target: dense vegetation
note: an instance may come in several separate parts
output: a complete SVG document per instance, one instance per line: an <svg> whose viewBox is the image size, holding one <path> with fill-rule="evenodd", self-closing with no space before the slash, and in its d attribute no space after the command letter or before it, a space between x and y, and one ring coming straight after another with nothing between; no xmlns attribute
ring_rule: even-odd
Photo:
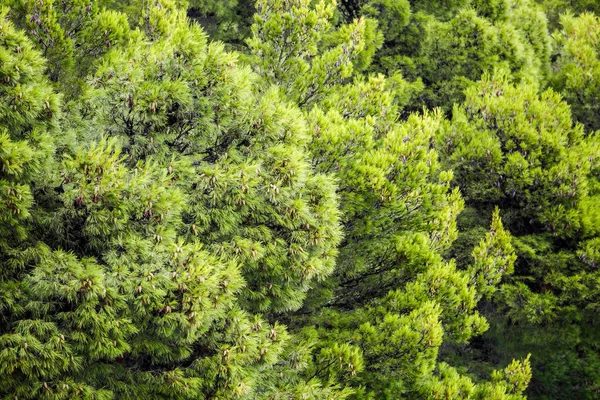
<svg viewBox="0 0 600 400"><path fill-rule="evenodd" d="M4 0L0 6L0 399L570 399L595 399L600 397L600 130L600 8L594 0L339 0L85 0Z"/></svg>

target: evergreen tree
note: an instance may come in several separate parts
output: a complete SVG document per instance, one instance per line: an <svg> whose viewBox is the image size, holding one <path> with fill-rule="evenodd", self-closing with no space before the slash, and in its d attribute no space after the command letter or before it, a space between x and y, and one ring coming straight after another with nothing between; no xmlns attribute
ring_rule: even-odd
<svg viewBox="0 0 600 400"><path fill-rule="evenodd" d="M364 16L377 20L385 39L382 47L375 55L375 62L370 69L390 75L400 70L409 81L424 83L425 89L411 103L410 110L420 111L422 107L432 108L440 107L445 111L450 111L454 103L463 101L463 91L486 71L505 69L511 72L516 80L527 82L544 82L549 72L550 43L545 16L529 1L482 0L474 1L446 1L442 4L436 1L378 0L350 0L341 2L341 7L348 19Z"/></svg>
<svg viewBox="0 0 600 400"><path fill-rule="evenodd" d="M600 77L600 18L588 12L577 17L567 14L560 17L561 30L556 32L554 36L555 42L555 53L556 60L552 77L551 84L554 89L562 94L564 98L570 105L574 119L584 125L585 129L589 132L600 129L600 111L599 107L600 85L598 81Z"/></svg>
<svg viewBox="0 0 600 400"><path fill-rule="evenodd" d="M236 67L235 55L224 52L220 43L207 44L204 35L197 26L189 27L175 10L151 16L148 32L156 37L150 42L141 41L125 53L118 51L111 54L93 79L82 114L93 110L83 123L101 127L120 140L132 160L159 159L170 166L180 188L190 196L184 212L184 229L189 235L203 242L219 255L239 261L246 273L246 307L256 311L281 311L299 308L311 280L321 278L331 273L340 235L335 190L331 179L312 171L303 146L306 140L306 126L301 114L281 101L275 91L256 93L248 68ZM150 13L165 11L151 8Z"/></svg>
<svg viewBox="0 0 600 400"><path fill-rule="evenodd" d="M210 37L224 42L240 50L244 50L244 39L250 35L250 28L252 24L252 18L255 12L255 5L256 1L252 0L191 0L189 3L188 15L191 19L200 23Z"/></svg>
<svg viewBox="0 0 600 400"><path fill-rule="evenodd" d="M2 327L0 339L1 396L24 398L249 398L269 390L274 385L262 374L295 348L282 324L265 322L240 307L272 312L298 307L310 281L331 271L338 233L336 198L330 179L311 172L301 147L305 129L301 115L277 99L277 95L255 93L247 69L237 67L234 58L217 44L207 45L201 30L189 24L176 5L158 2L146 9L146 31L134 33L130 51L112 50L85 91L79 108L65 119L79 140L55 154L46 130L58 131L58 99L43 78L43 58L8 21L2 20L2 55L6 62L5 96L15 104L2 120L11 136L3 134L3 182L9 219L2 226ZM317 393L337 393L313 379L303 384ZM42 163L54 155L62 160L53 169ZM30 190L26 183L35 178L45 179Z"/></svg>
<svg viewBox="0 0 600 400"><path fill-rule="evenodd" d="M301 313L304 321L292 317L289 322L304 334L317 335L319 341L313 352L313 376L326 382L339 381L357 388L355 398L429 397L456 384L455 380L435 379L437 354L444 335L451 341L465 342L488 328L486 322L475 310L478 300L490 294L502 274L511 270L514 257L510 241L496 213L491 233L474 253L475 261L469 268L458 269L453 262L444 262L440 252L449 246L455 236L455 218L463 206L458 192L447 190L452 173L441 171L432 144L442 121L439 115L414 116L404 123L397 123L398 104L404 104L414 88L398 76L387 79L380 75L364 79L357 76L350 82L359 53L367 45L366 21L362 19L335 29L331 28L332 8L299 0L291 4L274 0L258 3L253 37L248 41L252 54L250 59L266 86L277 84L286 96L304 108L312 135L309 146L316 171L336 176L339 186L344 234L334 275L313 292ZM518 398L529 378L525 372L521 386L511 394L502 383L488 383L501 398ZM316 325L316 330L301 327L307 324Z"/></svg>
<svg viewBox="0 0 600 400"><path fill-rule="evenodd" d="M126 16L100 7L101 2L86 0L37 1L31 0L7 0L7 5L11 7L10 16L14 23L26 33L47 60L47 74L52 81L57 83L69 100L78 93L83 80L93 67L96 59L110 49L126 43L128 39L129 28Z"/></svg>
<svg viewBox="0 0 600 400"><path fill-rule="evenodd" d="M45 61L21 32L17 31L7 19L8 8L1 7L0 12L0 55L2 62L0 69L0 166L0 195L2 200L0 204L0 250L5 252L20 239L24 239L27 233L26 226L31 217L30 212L33 205L33 196L37 186L43 187L47 171L53 167L53 155L55 148L59 144L53 137L57 131L57 121L60 115L60 97L52 89L44 76Z"/></svg>
<svg viewBox="0 0 600 400"><path fill-rule="evenodd" d="M492 327L475 348L487 362L494 363L532 353L533 377L529 393L544 398L567 398L576 393L578 397L592 398L597 388L597 319L594 311L598 301L598 271L593 266L598 233L597 146L594 137L585 138L580 126L573 126L568 105L555 92L547 91L538 96L537 86L511 85L505 76L489 76L467 91L465 105L454 108L452 124L438 138L438 146L446 165L455 171L455 182L463 192L468 209L458 225L465 229L452 252L461 260L465 252L482 233L487 214L494 207L499 207L506 227L514 236L513 243L518 258L515 267L515 275L504 277L504 283L484 309Z"/></svg>
<svg viewBox="0 0 600 400"><path fill-rule="evenodd" d="M594 13L599 16L600 12L600 5L595 0L535 0L540 4L547 14L551 31L553 31L558 28L561 23L561 16L566 13L572 13L576 14L585 13Z"/></svg>

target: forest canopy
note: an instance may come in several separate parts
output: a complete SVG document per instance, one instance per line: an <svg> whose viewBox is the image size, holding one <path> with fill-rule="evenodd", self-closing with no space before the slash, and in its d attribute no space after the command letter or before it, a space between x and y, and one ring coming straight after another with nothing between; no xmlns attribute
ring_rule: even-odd
<svg viewBox="0 0 600 400"><path fill-rule="evenodd" d="M600 8L594 0L117 0L4 0L0 6L0 399L267 399L271 400L480 399L597 399L600 392Z"/></svg>

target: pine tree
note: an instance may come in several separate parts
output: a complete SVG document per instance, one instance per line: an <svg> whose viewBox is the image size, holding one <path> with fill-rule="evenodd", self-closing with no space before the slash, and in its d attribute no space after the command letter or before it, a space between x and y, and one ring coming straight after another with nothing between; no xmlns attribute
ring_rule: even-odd
<svg viewBox="0 0 600 400"><path fill-rule="evenodd" d="M233 46L237 49L241 50L245 47L243 40L250 35L250 28L252 24L252 18L255 12L255 1L251 0L191 0L189 3L188 16L193 20L201 24L203 28L210 37Z"/></svg>
<svg viewBox="0 0 600 400"><path fill-rule="evenodd" d="M536 2L540 4L548 16L550 31L553 32L560 27L562 18L564 14L575 13L573 14L588 13L594 13L599 16L600 12L600 8L598 2L591 0L536 0Z"/></svg>
<svg viewBox="0 0 600 400"><path fill-rule="evenodd" d="M75 0L47 1L21 0L7 0L7 6L12 7L9 15L17 27L25 31L29 37L47 60L47 74L51 81L58 83L60 88L69 100L79 93L79 88L89 72L93 69L95 60L110 49L124 44L128 41L129 27L126 16L100 7L105 1Z"/></svg>
<svg viewBox="0 0 600 400"><path fill-rule="evenodd" d="M174 176L182 175L178 185L190 196L184 212L184 230L192 237L204 242L218 255L240 261L246 274L246 307L256 311L282 311L299 308L310 281L326 276L331 272L339 238L337 203L332 180L311 170L303 145L306 140L306 127L301 114L281 101L276 91L256 93L249 69L236 66L235 55L224 52L220 43L207 44L204 35L197 26L188 27L175 13L164 18L157 14L147 28L156 38L150 42L140 42L127 53L114 52L99 70L87 95L89 99L82 113L93 107L95 115L87 123L105 128L122 142L132 161L156 158L171 164Z"/></svg>
<svg viewBox="0 0 600 400"><path fill-rule="evenodd" d="M438 147L446 166L454 170L455 184L459 185L464 195L468 210L458 223L464 232L451 253L463 258L460 253L469 249L483 232L485 219L492 207L499 207L505 225L512 235L517 258L514 275L505 276L501 287L483 308L492 328L473 349L487 355L484 360L505 360L532 352L533 379L529 390L532 395L547 398L563 398L571 396L592 397L597 387L597 333L598 321L593 311L598 303L598 271L590 265L594 264L598 233L597 138L584 136L582 126L572 124L569 106L555 92L547 91L538 96L537 86L512 85L504 75L486 76L479 84L467 90L465 105L454 108L452 124L438 137ZM483 363L484 371L491 368Z"/></svg>
<svg viewBox="0 0 600 400"><path fill-rule="evenodd" d="M31 210L34 206L34 195L36 191L48 189L45 183L49 172L54 166L53 155L56 147L62 144L55 139L60 115L60 96L55 93L44 76L45 61L22 32L17 31L7 18L8 8L1 7L0 12L0 54L2 61L0 72L0 189L0 222L0 251L5 254L20 241L27 238L27 227L31 220ZM8 267L2 275L9 278L14 271Z"/></svg>
<svg viewBox="0 0 600 400"><path fill-rule="evenodd" d="M600 226L600 145L595 116L598 18L591 14L562 16L550 72L550 40L543 11L530 0L419 1L391 0L257 0L125 0L8 0L0 13L0 397L14 399L201 399L478 399L595 398L599 382ZM548 0L544 10L551 17L564 6L562 0ZM543 90L548 80L557 92ZM590 6L576 1L575 11ZM209 35L227 43L209 42Z"/></svg>
<svg viewBox="0 0 600 400"><path fill-rule="evenodd" d="M478 300L491 294L501 275L511 269L514 258L510 240L496 213L491 233L474 254L476 260L468 269L442 259L441 252L450 245L456 234L455 219L463 206L458 191L448 191L452 174L440 169L432 143L443 122L440 115L413 116L404 123L397 123L398 104L404 104L414 88L399 76L360 78L353 66L365 44L365 19L335 29L330 25L333 11L322 3L312 5L300 0L289 5L275 0L257 3L259 14L252 29L254 35L248 42L252 53L249 59L266 86L278 84L283 94L303 108L309 122L310 148L313 165L319 172L334 175L338 180L344 233L334 275L313 291L299 317L289 319L295 330L318 337L309 368L323 382L338 382L356 388L355 398L383 398L431 396L436 373L436 359L445 334L449 341L464 342L488 329L485 321L475 310ZM499 383L491 384L497 393L510 394ZM301 327L316 324L316 330ZM305 25L316 28L310 31L303 29ZM513 394L520 395L524 385ZM455 385L453 380L442 385Z"/></svg>
<svg viewBox="0 0 600 400"><path fill-rule="evenodd" d="M312 172L301 145L306 130L301 114L280 101L276 93L261 94L254 89L248 70L237 66L233 56L223 51L219 44L208 45L200 29L189 25L181 10L171 3L158 1L145 9L144 30L132 33L131 47L110 50L78 102L63 119L74 143L52 142L46 131L59 131L59 100L43 77L44 63L29 41L6 20L2 19L2 53L6 68L4 92L8 103L2 122L8 133L2 136L3 187L7 187L7 223L2 223L2 325L0 336L1 395L20 398L248 398L270 390L274 384L265 373L295 348L282 324L268 322L241 309L259 309L270 313L299 307L310 281L330 272L339 235L337 201L331 180ZM314 380L299 383L324 393L338 392Z"/></svg>
<svg viewBox="0 0 600 400"><path fill-rule="evenodd" d="M384 36L383 46L375 55L372 70L390 75L399 71L410 81L423 83L425 88L411 103L410 110L419 111L424 107L431 109L438 106L449 113L453 104L462 101L464 90L485 72L491 72L497 69L505 69L511 72L515 79L525 82L545 82L549 73L550 43L545 17L532 2L495 0L469 1L426 1L410 2L406 0L348 0L340 3L348 20L363 15L376 20Z"/></svg>
<svg viewBox="0 0 600 400"><path fill-rule="evenodd" d="M577 17L567 14L563 15L560 19L561 30L554 34L555 44L556 62L554 66L554 72L552 76L551 85L554 89L562 94L565 100L570 105L574 119L584 125L586 131L590 132L600 129L600 116L598 106L600 91L600 86L597 81L600 77L600 54L599 50L600 38L600 21L599 17L588 12Z"/></svg>

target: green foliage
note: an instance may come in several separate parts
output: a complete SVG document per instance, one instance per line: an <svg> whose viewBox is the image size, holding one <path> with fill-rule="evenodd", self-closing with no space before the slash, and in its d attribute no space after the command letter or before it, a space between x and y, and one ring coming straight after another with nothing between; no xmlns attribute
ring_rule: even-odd
<svg viewBox="0 0 600 400"><path fill-rule="evenodd" d="M189 28L178 20L184 16L172 16L174 23L168 30L169 35L150 42L141 41L127 53L113 52L99 69L86 96L88 101L82 113L92 109L95 115L90 122L95 126L101 126L122 142L132 161L150 158L168 162L171 176L189 196L184 218L184 230L220 255L240 262L248 284L244 296L248 308L265 312L299 308L310 281L331 274L339 236L337 203L331 179L312 172L302 146L306 139L306 128L300 114L283 103L274 90L259 96L255 91L249 69L236 67L234 56L225 52L219 44L207 44L203 33L196 27ZM159 27L165 21L156 20Z"/></svg>
<svg viewBox="0 0 600 400"><path fill-rule="evenodd" d="M502 213L504 223L515 237L512 241L517 257L514 276L507 279L484 309L493 328L474 349L502 361L531 352L534 375L530 389L532 394L545 398L564 398L575 392L583 398L592 398L598 377L587 365L596 365L597 319L590 310L595 309L598 303L598 270L589 267L595 258L598 216L597 177L597 140L595 136L584 137L581 125L573 126L568 105L554 92L547 91L538 96L536 86L512 85L503 75L487 76L477 85L468 90L465 105L454 108L452 124L438 137L438 146L446 164L455 171L455 182L463 192L467 203L477 214L487 213L491 207L498 207ZM474 232L480 229L475 221L470 228Z"/></svg>
<svg viewBox="0 0 600 400"><path fill-rule="evenodd" d="M81 81L93 67L94 61L111 48L122 45L128 41L129 28L126 17L121 14L99 8L97 2L86 0L43 1L25 0L8 0L8 6L12 8L10 15L18 27L28 32L29 36L48 61L48 75L53 82L58 82L60 87L69 98L73 95L78 93Z"/></svg>
<svg viewBox="0 0 600 400"><path fill-rule="evenodd" d="M597 17L589 13L574 18L561 0L545 1L542 9L529 0L342 0L338 3L321 0L59 0L8 0L0 10L0 395L11 399L457 399L594 398L598 392L600 307L600 137L596 125ZM564 9L560 30L554 34L553 71L545 11L552 21ZM579 0L571 5L576 12L589 6Z"/></svg>
<svg viewBox="0 0 600 400"><path fill-rule="evenodd" d="M302 146L306 129L300 114L278 100L276 92L260 96L253 87L248 69L236 67L235 58L216 44L208 46L201 30L188 24L180 10L167 4L165 8L149 7L145 33L137 33L127 50L110 50L96 72L77 107L69 107L68 124L76 132L78 143L67 144L65 153L54 153L51 143L37 144L57 123L59 99L42 79L44 62L28 41L4 19L2 23L4 66L17 68L5 93L11 97L14 90L27 91L28 108L17 102L2 121L11 134L2 135L2 152L10 206L13 196L21 201L3 227L1 255L2 263L0 353L3 378L0 393L21 398L196 398L200 397L245 398L269 391L273 384L260 376L294 348L283 325L267 322L242 310L240 305L270 313L299 307L311 280L330 274L339 236L337 202L331 179L312 172ZM329 394L338 391L314 379L303 384ZM34 179L36 173L49 179L30 189L16 185ZM40 171L54 154L63 167ZM11 229L30 234L27 242L11 237ZM40 204L31 212L33 195ZM19 163L10 162L20 152Z"/></svg>
<svg viewBox="0 0 600 400"><path fill-rule="evenodd" d="M342 1L343 9L353 9L352 16L364 15L377 20L385 39L383 46L376 54L373 69L388 74L400 71L411 81L424 83L425 89L411 105L410 109L419 111L423 107L439 107L449 112L454 102L463 101L463 91L484 73L500 69L509 70L516 80L527 82L545 82L549 71L550 44L544 14L528 1L452 1L441 4L436 1L422 1L409 3L405 1L378 1Z"/></svg>
<svg viewBox="0 0 600 400"><path fill-rule="evenodd" d="M52 136L57 133L57 121L60 115L60 96L53 91L43 74L45 62L40 53L33 49L32 43L7 20L8 9L0 7L0 193L0 251L6 251L6 246L15 239L23 239L26 235L25 226L30 218L30 211L33 206L33 191L32 184L44 186L44 176L48 169L53 168L52 156L56 143Z"/></svg>
<svg viewBox="0 0 600 400"><path fill-rule="evenodd" d="M474 248L472 256L474 260L474 264L469 269L470 279L475 282L476 290L479 296L489 297L494 293L498 284L502 278L504 274L512 274L516 258L513 247L511 243L511 236L504 228L500 219L499 210L497 207L492 216L491 228L479 245Z"/></svg>
<svg viewBox="0 0 600 400"><path fill-rule="evenodd" d="M293 102L301 106L308 106L322 99L332 87L350 77L353 71L353 61L365 47L364 35L366 23L363 19L342 27L335 32L330 32L331 26L329 22L333 15L335 4L327 4L320 0L314 7L309 7L310 0L296 0L291 3L282 0L278 1L265 0L257 2L257 11L252 30L253 37L247 42L253 57L251 61L262 77L266 85L278 83Z"/></svg>
<svg viewBox="0 0 600 400"><path fill-rule="evenodd" d="M540 227L562 237L572 236L580 227L576 204L586 196L585 177L590 167L589 161L579 157L571 148L582 141L581 128L572 128L569 108L555 92L547 91L538 98L536 86L523 85L515 86L508 83L504 76L485 77L481 83L468 90L465 106L454 108L452 126L438 138L439 147L448 164L455 172L455 178L469 203L484 207L497 204L508 214L505 219L513 233L527 233Z"/></svg>
<svg viewBox="0 0 600 400"><path fill-rule="evenodd" d="M225 42L239 49L245 48L243 40L250 36L250 28L252 24L252 19L255 12L255 0L191 0L189 6L188 15L194 20L200 23L211 38L217 39Z"/></svg>
<svg viewBox="0 0 600 400"><path fill-rule="evenodd" d="M467 377L459 375L456 370L446 364L440 364L440 377L430 385L432 394L429 398L434 399L477 399L481 398L490 399L503 399L518 400L526 398L520 394L526 387L530 380L532 375L529 363L529 356L522 361L514 361L502 371L493 371L492 376L493 384L488 383L480 384L475 384Z"/></svg>
<svg viewBox="0 0 600 400"><path fill-rule="evenodd" d="M566 13L572 13L576 14L585 13L595 13L596 15L600 14L600 6L597 1L593 0L537 0L535 1L542 5L542 9L546 12L552 32L553 31L558 28L560 24L561 16Z"/></svg>
<svg viewBox="0 0 600 400"><path fill-rule="evenodd" d="M440 169L433 145L436 134L443 127L443 118L437 114L410 117L403 124L396 121L399 105L405 105L418 85L410 85L399 77L372 76L366 79L356 76L351 83L353 52L359 52L365 42L363 30L347 35L364 20L334 29L331 25L332 12L320 3L297 2L294 8L278 12L284 2L271 1L257 4L260 15L253 27L254 36L248 42L253 55L250 60L267 87L277 83L289 98L304 108L309 127L312 162L317 171L335 176L339 186L344 236L333 277L323 282L307 301L302 314L313 314L299 325L314 324L322 346L314 351L316 376L327 382L335 375L338 380L356 388L355 398L395 398L400 394L412 398L425 390L423 385L433 379L438 351L445 334L449 341L465 342L486 330L488 325L475 309L478 302L515 260L508 236L496 215L492 232L477 254L476 263L467 271L443 261L440 252L448 248L456 235L455 218L462 208L462 201L457 191L448 191L452 174ZM339 356L340 364L349 367L340 375L330 371L329 353L341 349L339 342L350 344ZM321 71L331 71L332 81L319 81L317 93L309 86L316 76L324 76ZM331 51L327 39L331 36L344 40ZM309 31L299 28L304 24L318 28ZM348 54L346 58L333 57L334 53Z"/></svg>
<svg viewBox="0 0 600 400"><path fill-rule="evenodd" d="M567 14L560 18L561 30L554 34L556 59L551 84L553 88L562 94L571 107L574 119L584 125L586 131L590 132L600 129L600 121L598 105L598 101L600 94L600 86L597 81L600 77L600 20L595 14L587 13L577 17Z"/></svg>

